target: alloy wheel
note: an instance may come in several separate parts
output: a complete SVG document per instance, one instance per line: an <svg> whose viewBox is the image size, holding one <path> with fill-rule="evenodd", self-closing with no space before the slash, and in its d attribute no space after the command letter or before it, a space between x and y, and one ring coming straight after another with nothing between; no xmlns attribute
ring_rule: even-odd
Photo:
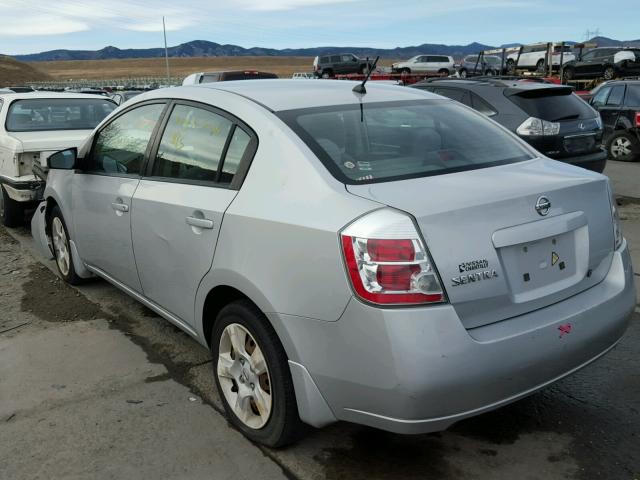
<svg viewBox="0 0 640 480"><path fill-rule="evenodd" d="M632 151L632 145L630 140L624 137L620 137L615 139L611 145L611 153L613 158L617 158L624 157L631 155Z"/></svg>
<svg viewBox="0 0 640 480"><path fill-rule="evenodd" d="M54 217L52 224L52 240L54 248L56 261L62 275L66 277L69 273L70 267L70 255L66 233L62 222L59 217Z"/></svg>
<svg viewBox="0 0 640 480"><path fill-rule="evenodd" d="M609 67L605 69L604 74L604 79L607 80L612 80L614 77L614 73L615 75L614 69L611 67Z"/></svg>
<svg viewBox="0 0 640 480"><path fill-rule="evenodd" d="M273 403L270 374L266 360L260 347L255 339L247 329L238 323L232 323L225 328L220 338L217 366L216 371L221 389L229 406L238 419L246 426L253 429L259 429L265 426L271 415Z"/></svg>

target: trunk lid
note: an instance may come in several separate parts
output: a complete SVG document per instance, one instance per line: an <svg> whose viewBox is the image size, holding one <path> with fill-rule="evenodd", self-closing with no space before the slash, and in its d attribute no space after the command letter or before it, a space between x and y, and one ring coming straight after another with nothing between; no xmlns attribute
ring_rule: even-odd
<svg viewBox="0 0 640 480"><path fill-rule="evenodd" d="M21 142L23 152L38 152L45 151L54 152L68 148L77 147L79 148L86 139L92 132L92 130L62 130L58 131L43 131L21 132L10 132L10 135Z"/></svg>
<svg viewBox="0 0 640 480"><path fill-rule="evenodd" d="M594 286L604 278L610 266L614 242L610 202L606 177L551 160L539 159L514 164L409 180L363 185L346 185L349 192L413 214L424 237L449 299L466 328L474 328L526 313L560 301ZM536 211L536 205L545 203L544 198L552 204L544 216Z"/></svg>

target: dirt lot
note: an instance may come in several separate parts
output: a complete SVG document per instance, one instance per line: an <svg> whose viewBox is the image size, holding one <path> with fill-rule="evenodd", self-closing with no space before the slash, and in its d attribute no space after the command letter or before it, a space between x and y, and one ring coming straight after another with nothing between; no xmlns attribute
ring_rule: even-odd
<svg viewBox="0 0 640 480"><path fill-rule="evenodd" d="M323 430L311 430L299 444L279 452L254 446L230 428L222 417L220 401L214 389L209 353L186 335L105 282L97 280L77 289L68 287L52 273L53 264L35 259L28 229L0 230L0 478L166 478L435 479L589 479L598 478L634 480L640 478L640 314L636 313L626 337L608 355L578 373L526 399L506 407L457 424L446 432L416 436L400 436L350 424L337 424ZM621 200L621 218L636 266L640 264L640 188L636 196L626 194ZM623 185L635 166L615 165L614 185Z"/></svg>
<svg viewBox="0 0 640 480"><path fill-rule="evenodd" d="M152 59L130 59L114 60L41 62L33 63L37 68L57 80L80 79L95 79L141 77L160 77L166 74L164 57ZM289 77L295 72L312 72L313 57L248 57L212 57L170 58L171 75L175 77L182 77L194 72L203 71L256 69L275 73L282 77ZM394 60L380 59L380 65L391 65Z"/></svg>

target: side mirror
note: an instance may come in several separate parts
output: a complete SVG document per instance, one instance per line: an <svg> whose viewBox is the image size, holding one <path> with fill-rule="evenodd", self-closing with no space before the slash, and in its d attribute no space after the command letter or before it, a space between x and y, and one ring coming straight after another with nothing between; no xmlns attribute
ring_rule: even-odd
<svg viewBox="0 0 640 480"><path fill-rule="evenodd" d="M54 169L69 170L74 169L76 165L77 155L77 149L76 147L64 150L55 153L48 157L47 161L47 165L50 169Z"/></svg>

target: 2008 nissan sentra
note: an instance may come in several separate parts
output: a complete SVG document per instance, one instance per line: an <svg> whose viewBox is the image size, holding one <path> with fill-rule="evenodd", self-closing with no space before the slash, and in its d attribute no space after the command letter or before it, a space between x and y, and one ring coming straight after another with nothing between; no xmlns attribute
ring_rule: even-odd
<svg viewBox="0 0 640 480"><path fill-rule="evenodd" d="M59 152L49 158L50 171L44 198L32 222L33 233L56 260L62 276L72 285L95 275L108 280L212 349L215 381L231 422L249 438L272 447L294 441L303 421L318 428L341 419L404 434L442 430L455 422L517 400L581 368L610 350L625 332L635 303L632 268L607 177L546 158L497 124L457 102L413 89L368 84L364 94L353 92L354 82L265 80L174 88L141 94L104 120L81 149Z"/></svg>

